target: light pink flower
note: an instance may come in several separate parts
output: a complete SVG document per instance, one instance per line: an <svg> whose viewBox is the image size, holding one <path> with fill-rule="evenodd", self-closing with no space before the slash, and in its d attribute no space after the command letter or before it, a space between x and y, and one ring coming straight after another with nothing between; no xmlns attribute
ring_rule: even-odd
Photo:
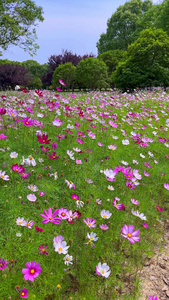
<svg viewBox="0 0 169 300"><path fill-rule="evenodd" d="M96 220L95 220L91 218L90 219L88 218L85 219L87 220L83 219L83 220L86 225L90 228L93 228L97 226L95 223L96 223Z"/></svg>
<svg viewBox="0 0 169 300"><path fill-rule="evenodd" d="M104 231L108 230L110 228L105 224L99 225L99 227Z"/></svg>
<svg viewBox="0 0 169 300"><path fill-rule="evenodd" d="M149 177L151 175L149 173L144 171L144 176Z"/></svg>
<svg viewBox="0 0 169 300"><path fill-rule="evenodd" d="M27 199L31 202L35 202L37 198L34 194L29 194L28 196L27 194Z"/></svg>
<svg viewBox="0 0 169 300"><path fill-rule="evenodd" d="M135 205L139 205L141 203L137 201L139 200L135 200L134 198L131 198L131 202Z"/></svg>
<svg viewBox="0 0 169 300"><path fill-rule="evenodd" d="M122 234L121 235L125 238L129 240L131 244L132 243L138 242L140 241L140 237L137 236L141 233L140 232L139 230L134 231L134 226L132 225L126 226L128 225L124 225L121 230Z"/></svg>
<svg viewBox="0 0 169 300"><path fill-rule="evenodd" d="M5 171L0 170L0 178L4 180L4 181L8 181L9 180L9 176L7 175L5 175Z"/></svg>
<svg viewBox="0 0 169 300"><path fill-rule="evenodd" d="M169 183L164 183L164 188L168 190L169 190Z"/></svg>
<svg viewBox="0 0 169 300"><path fill-rule="evenodd" d="M66 86L66 85L61 78L60 80L59 78L59 83L64 86Z"/></svg>
<svg viewBox="0 0 169 300"><path fill-rule="evenodd" d="M82 164L82 160L81 159L77 159L76 158L75 163L79 165L80 164Z"/></svg>
<svg viewBox="0 0 169 300"><path fill-rule="evenodd" d="M118 204L118 202L121 200L117 197L114 198L112 203L114 207L118 210L124 210L125 208L125 206L121 203Z"/></svg>

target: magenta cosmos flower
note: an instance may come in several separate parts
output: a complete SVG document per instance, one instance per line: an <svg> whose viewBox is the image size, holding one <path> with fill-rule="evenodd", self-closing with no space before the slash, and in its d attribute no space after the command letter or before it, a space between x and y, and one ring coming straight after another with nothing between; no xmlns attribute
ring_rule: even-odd
<svg viewBox="0 0 169 300"><path fill-rule="evenodd" d="M2 133L1 135L0 133L0 139L6 139L8 137L6 136Z"/></svg>
<svg viewBox="0 0 169 300"><path fill-rule="evenodd" d="M163 210L160 206L156 206L156 209L159 211L163 211Z"/></svg>
<svg viewBox="0 0 169 300"><path fill-rule="evenodd" d="M9 262L7 262L6 258L4 261L1 257L0 259L0 270L2 270L7 267L7 266Z"/></svg>
<svg viewBox="0 0 169 300"><path fill-rule="evenodd" d="M149 296L148 300L158 300L158 297L154 295L153 296Z"/></svg>
<svg viewBox="0 0 169 300"><path fill-rule="evenodd" d="M44 214L40 214L40 216L41 216L45 219L41 222L44 223L46 223L51 222L55 224L60 224L60 223L62 219L57 217L54 217L58 214L59 210L60 209L55 210L53 214L52 215L52 210L50 207L48 210L48 214L45 210L44 208L43 210L45 214L44 216Z"/></svg>
<svg viewBox="0 0 169 300"><path fill-rule="evenodd" d="M66 86L66 85L61 78L60 80L59 78L59 83L64 86Z"/></svg>
<svg viewBox="0 0 169 300"><path fill-rule="evenodd" d="M25 126L30 127L34 125L34 120L29 119L29 117L25 118L23 118L22 121Z"/></svg>
<svg viewBox="0 0 169 300"><path fill-rule="evenodd" d="M139 230L134 231L134 225L128 225L130 226L124 225L121 230L122 234L121 235L125 238L129 240L131 244L132 243L138 242L140 241L140 237L137 236L141 233L140 232Z"/></svg>
<svg viewBox="0 0 169 300"><path fill-rule="evenodd" d="M36 261L32 261L32 264L31 262L27 262L26 264L26 268L24 269L22 269L22 273L24 274L24 279L27 280L34 281L36 277L38 277L42 270L40 267L40 264L35 262Z"/></svg>
<svg viewBox="0 0 169 300"><path fill-rule="evenodd" d="M23 288L20 293L20 297L23 298L28 298L28 290L25 289L27 288Z"/></svg>

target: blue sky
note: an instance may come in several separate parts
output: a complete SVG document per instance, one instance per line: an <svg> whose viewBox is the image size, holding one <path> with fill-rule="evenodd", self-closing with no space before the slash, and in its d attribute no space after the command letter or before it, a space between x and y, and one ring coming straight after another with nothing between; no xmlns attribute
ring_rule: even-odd
<svg viewBox="0 0 169 300"><path fill-rule="evenodd" d="M99 38L101 33L106 32L107 25L107 21L119 6L124 4L127 0L63 0L59 1L55 0L35 0L36 6L43 6L44 16L44 22L39 24L37 28L37 35L38 37L37 42L40 47L37 51L36 55L32 57L17 46L9 46L8 50L3 52L2 59L6 58L10 60L20 61L21 62L30 59L35 60L42 64L47 62L50 56L56 54L61 54L62 49L67 49L73 52L81 55L92 52L97 55L96 43Z"/></svg>

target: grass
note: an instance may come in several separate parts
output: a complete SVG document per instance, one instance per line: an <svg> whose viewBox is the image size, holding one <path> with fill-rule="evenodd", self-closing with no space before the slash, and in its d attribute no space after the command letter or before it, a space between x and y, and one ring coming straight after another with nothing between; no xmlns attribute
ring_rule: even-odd
<svg viewBox="0 0 169 300"><path fill-rule="evenodd" d="M0 257L4 261L0 262L1 274L0 299L20 299L24 286L28 292L28 299L48 300L53 299L94 299L138 299L139 287L138 271L153 253L153 249L162 235L168 213L168 205L169 191L164 188L164 183L169 183L168 163L169 155L167 135L169 126L168 114L169 110L169 95L161 90L155 92L139 91L134 94L121 94L117 92L96 92L84 94L75 94L76 98L70 93L61 94L56 97L52 91L43 91L43 96L39 97L33 90L28 93L18 92L6 92L0 94L0 109L5 108L7 113L0 115L0 170L10 177L5 181L1 171L0 186L0 236L1 242ZM80 213L78 218L62 220L59 225L51 222L43 223L43 208L47 211L50 207L53 211L63 208L70 212L70 217L77 209ZM68 247L67 253L73 257L72 264L66 265L64 261L65 254L59 254L53 244L53 238L62 235ZM22 272L26 263L34 261L40 264L41 271L34 281L26 280ZM121 229L125 225L134 225L134 230L139 230L140 241L132 244L121 235ZM107 278L96 273L96 267L99 262L108 264L111 272ZM128 173L132 176L135 169L141 176L134 184L133 189L126 185ZM106 179L105 171L109 169L113 170L122 167L115 177L115 181L111 182ZM25 173L31 174L23 180L20 173L16 172L14 165L21 166L21 162ZM41 144L36 140L41 133L48 135L49 144ZM118 197L123 205L123 209L119 210L112 204L114 197ZM86 217L96 220L96 227L89 228L85 223ZM25 126L23 122L27 115L30 120L39 120L31 126ZM110 218L106 219L101 216L103 209L111 213ZM98 240L94 242L86 236L92 233L96 233ZM25 218L24 226L17 225L18 218ZM36 201L29 201L27 196L35 193ZM36 185L38 191L34 192L29 189L29 185ZM41 251L38 246L47 247L48 255ZM105 231L99 227L104 223L110 228ZM81 206L72 198L74 194L78 196ZM68 187L66 181L74 183L75 189ZM108 149L109 145L117 145L116 151ZM41 146L50 147L48 152L42 151ZM139 202L137 206L130 202L133 198ZM132 209L139 212L139 216L132 215ZM54 126L54 119L63 121ZM11 152L17 152L16 158L11 157ZM34 226L41 228L44 232L38 232ZM32 220L34 224L28 229L28 224ZM140 213L144 214L146 220L141 219ZM67 154L68 150L74 152L72 156ZM30 156L34 157L30 161L24 162ZM143 228L143 222L148 224L148 228ZM76 152L73 148L79 148L82 152ZM43 196L38 195L40 191L45 192ZM156 206L162 207L162 211L157 210ZM58 159L49 157L60 155ZM82 140L81 144L77 141L78 137ZM31 165L34 158L36 165ZM82 161L78 165L76 159ZM86 137L81 137L82 132ZM8 264L3 264L6 259ZM58 135L63 136L61 140Z"/></svg>

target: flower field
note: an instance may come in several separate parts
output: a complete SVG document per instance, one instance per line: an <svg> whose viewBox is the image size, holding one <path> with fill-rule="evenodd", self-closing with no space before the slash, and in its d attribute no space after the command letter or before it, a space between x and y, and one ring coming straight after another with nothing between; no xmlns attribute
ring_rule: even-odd
<svg viewBox="0 0 169 300"><path fill-rule="evenodd" d="M153 253L153 249L161 238L168 213L169 187L169 94L163 90L145 91L137 91L133 94L121 93L117 91L105 92L77 93L73 94L48 91L27 91L22 88L22 91L4 92L0 94L0 243L0 300L25 298L41 300L64 299L101 300L122 299L139 299L139 280L138 271ZM147 295L147 299L152 299L153 295Z"/></svg>

